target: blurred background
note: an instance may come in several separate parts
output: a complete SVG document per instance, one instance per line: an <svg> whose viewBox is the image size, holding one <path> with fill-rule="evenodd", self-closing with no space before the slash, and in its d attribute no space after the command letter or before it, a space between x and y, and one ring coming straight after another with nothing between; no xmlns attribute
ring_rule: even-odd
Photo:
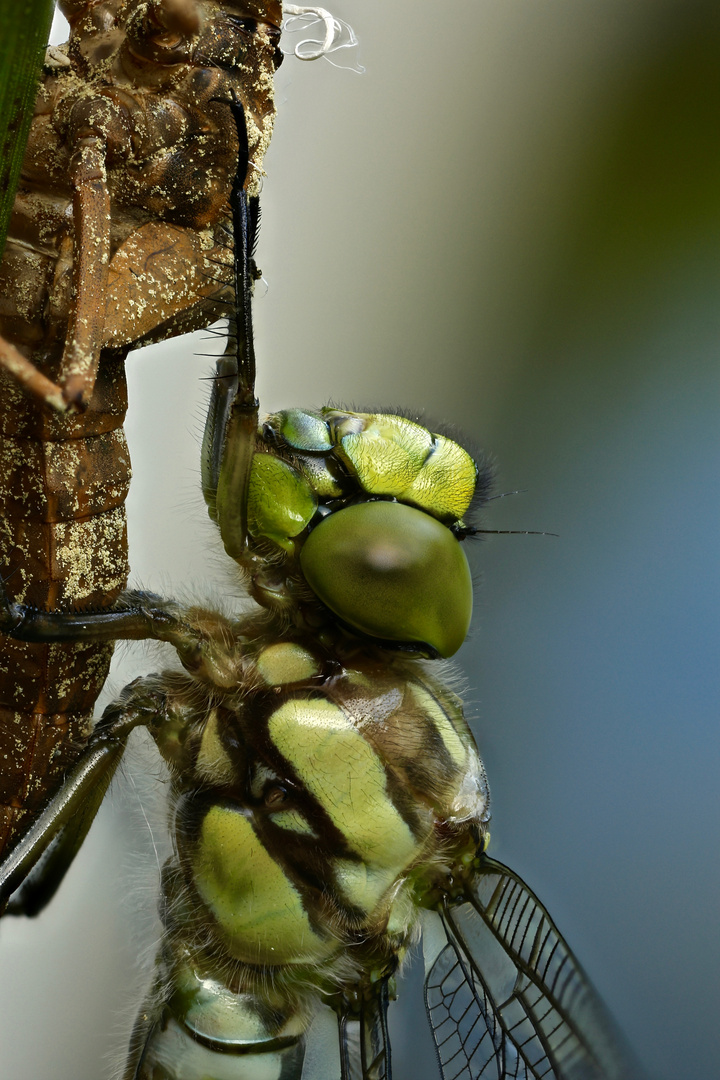
<svg viewBox="0 0 720 1080"><path fill-rule="evenodd" d="M332 10L356 28L364 74L288 57L277 78L279 117L266 168L259 256L268 291L255 303L261 405L378 404L424 408L429 420L452 421L498 461L498 490L524 492L490 504L487 527L554 531L560 537L495 536L476 543L471 560L479 582L472 635L457 658L468 688L466 700L493 792L492 854L511 865L537 891L611 1007L652 1080L715 1080L720 1056L718 798L718 538L720 202L720 7L688 0L461 0L440 8L423 1L334 0ZM111 796L58 898L36 924L5 921L0 928L0 1075L17 1080L102 1080L126 1038L140 941L136 912L140 897L151 912L154 851L132 768ZM227 570L199 493L199 444L211 361L196 354L218 350L200 334L131 356L129 432L135 475L129 503L132 582L182 596L227 595ZM395 1080L436 1080L416 970L401 996L394 1037ZM156 655L124 649L113 675L113 692L137 674L158 668Z"/></svg>

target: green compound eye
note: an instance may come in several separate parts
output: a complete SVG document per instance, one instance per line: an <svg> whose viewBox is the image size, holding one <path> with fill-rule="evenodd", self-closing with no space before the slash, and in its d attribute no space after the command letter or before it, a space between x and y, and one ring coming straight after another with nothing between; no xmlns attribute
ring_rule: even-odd
<svg viewBox="0 0 720 1080"><path fill-rule="evenodd" d="M329 516L312 531L302 548L300 559L303 572L312 590L338 617L356 629L374 637L398 641L427 643L442 657L451 656L459 649L468 631L472 613L472 583L468 563L459 542L445 526L424 512L400 503L378 501L349 506Z"/></svg>

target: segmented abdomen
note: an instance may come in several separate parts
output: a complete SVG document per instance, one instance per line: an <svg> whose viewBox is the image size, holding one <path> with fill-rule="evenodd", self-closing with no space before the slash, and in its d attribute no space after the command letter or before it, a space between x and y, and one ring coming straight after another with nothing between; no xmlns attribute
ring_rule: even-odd
<svg viewBox="0 0 720 1080"><path fill-rule="evenodd" d="M228 103L238 96L247 107L255 183L274 119L272 84L282 12L277 0L239 5L211 0L195 0L199 23L186 22L184 32L170 36L156 10L143 13L136 4L105 4L100 24L94 2L60 3L73 28L64 63L46 72L39 94L0 276L0 332L54 382L64 381L58 363L78 292L71 283L73 260L84 229L73 202L73 162L87 136L104 148L106 192L110 205L108 278L102 322L102 353L94 392L86 412L58 417L29 400L0 372L0 567L11 600L43 608L76 609L111 606L126 583L128 564L124 503L131 473L122 425L127 403L122 360L130 347L194 330L222 317L233 252L225 228L227 200L237 167L235 126ZM76 759L89 730L90 713L107 674L111 645L32 645L0 640L0 851L18 836L55 790L68 765ZM85 229L91 246L94 228Z"/></svg>
<svg viewBox="0 0 720 1080"><path fill-rule="evenodd" d="M31 404L7 376L0 374L0 396L4 405L0 417L0 568L10 599L43 608L78 609L108 606L115 600L126 582L128 570L124 503L130 479L129 457L122 428L127 403L123 362L103 362L91 405L82 416L54 416ZM0 851L23 831L25 818L38 812L89 734L88 716L107 675L113 646L90 644L28 644L3 636L0 645Z"/></svg>

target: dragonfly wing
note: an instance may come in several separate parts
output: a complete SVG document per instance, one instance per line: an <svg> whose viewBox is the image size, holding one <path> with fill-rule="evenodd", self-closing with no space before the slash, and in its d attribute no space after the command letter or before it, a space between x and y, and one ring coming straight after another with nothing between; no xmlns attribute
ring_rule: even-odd
<svg viewBox="0 0 720 1080"><path fill-rule="evenodd" d="M641 1080L642 1074L629 1055L605 1007L542 904L518 876L502 864L483 856L479 869L463 899L426 918L426 1004L444 1080Z"/></svg>

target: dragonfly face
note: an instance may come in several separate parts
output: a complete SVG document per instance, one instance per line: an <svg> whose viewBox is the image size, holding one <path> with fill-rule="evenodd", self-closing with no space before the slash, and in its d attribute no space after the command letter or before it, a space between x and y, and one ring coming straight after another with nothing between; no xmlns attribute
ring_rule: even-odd
<svg viewBox="0 0 720 1080"><path fill-rule="evenodd" d="M453 529L459 529L472 502L479 506L489 490L492 476L486 464L479 467L460 445L404 417L324 410L314 413L293 409L270 417L264 422L258 448L253 457L247 491L249 547L239 562L250 570L251 592L262 606L291 608L307 608L307 588L345 626L385 643L397 643L422 655L447 657L455 653L466 636L472 611L472 584L467 561ZM222 521L225 506L206 485L211 514ZM240 493L228 490L224 500L238 501Z"/></svg>

